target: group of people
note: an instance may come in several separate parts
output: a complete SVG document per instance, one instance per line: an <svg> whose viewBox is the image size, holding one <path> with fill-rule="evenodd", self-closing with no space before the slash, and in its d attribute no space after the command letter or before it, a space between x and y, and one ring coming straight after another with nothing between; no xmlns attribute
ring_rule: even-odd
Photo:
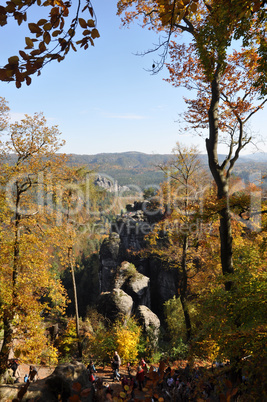
<svg viewBox="0 0 267 402"><path fill-rule="evenodd" d="M12 377L16 380L13 382L19 382L21 375L19 368L19 360L14 358L12 359L10 359L8 363L8 369L11 369L12 371ZM28 381L34 381L36 380L38 376L38 372L35 366L30 365L29 368L29 373L24 375L24 381L25 383Z"/></svg>
<svg viewBox="0 0 267 402"><path fill-rule="evenodd" d="M139 363L136 374L134 376L132 373L132 368L129 362L127 366L128 370L128 375L121 375L120 373L121 359L117 351L115 351L111 362L112 372L112 378L113 382L121 382L123 390L126 385L131 389L132 398L134 398L134 392L138 387L141 392L145 385L145 375L147 371L147 365L144 359L142 358ZM92 360L88 363L87 369L88 373L90 382L92 382L96 389L99 380L95 374L97 371L94 364ZM107 390L110 390L109 386Z"/></svg>

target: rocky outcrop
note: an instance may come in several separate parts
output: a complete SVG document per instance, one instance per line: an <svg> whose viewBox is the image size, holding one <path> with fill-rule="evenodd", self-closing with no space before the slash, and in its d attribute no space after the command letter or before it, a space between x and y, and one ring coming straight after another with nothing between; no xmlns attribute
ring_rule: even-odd
<svg viewBox="0 0 267 402"><path fill-rule="evenodd" d="M104 292L110 291L116 287L120 288L133 298L133 311L135 311L138 305L144 305L151 309L163 322L164 318L164 303L171 298L177 296L177 292L179 281L179 273L178 269L163 265L161 261L152 257L146 258L140 258L135 252L143 248L145 244L144 236L152 226L143 226L148 224L142 211L137 214L135 211L133 215L119 217L113 226L113 230L118 230L118 233L112 232L109 237L104 242L100 251L100 275L101 291ZM135 274L131 276L128 272L131 265L134 265ZM130 265L128 265L123 261L127 260Z"/></svg>
<svg viewBox="0 0 267 402"><path fill-rule="evenodd" d="M122 186L118 185L118 182L112 178L104 174L100 175L96 175L94 182L95 185L105 189L106 191L111 192L118 193L122 193L128 191L130 191L129 187L125 186Z"/></svg>
<svg viewBox="0 0 267 402"><path fill-rule="evenodd" d="M116 269L109 273L113 287L112 291L102 292L98 300L97 308L99 313L113 321L122 316L127 317L134 315L139 311L137 315L140 319L140 323L145 331L151 335L151 330L153 334L152 338L157 340L160 321L150 309L150 279L137 271L134 265L128 262L124 262ZM140 305L143 308L140 310Z"/></svg>
<svg viewBox="0 0 267 402"><path fill-rule="evenodd" d="M88 373L85 366L81 363L75 362L58 365L50 377L44 379L28 383L0 386L0 400L3 401L18 400L37 402L52 402L73 400L88 402L93 402L95 392L94 388L89 380Z"/></svg>
<svg viewBox="0 0 267 402"><path fill-rule="evenodd" d="M39 400L42 402L47 401L58 401L59 396L61 396L61 400L68 400L68 398L73 397L77 394L77 400L82 400L86 402L90 402L93 401L94 395L94 389L91 382L89 380L88 373L85 366L82 363L76 362L71 364L69 363L58 365L55 370L51 376L47 378L43 392L45 399L40 398Z"/></svg>
<svg viewBox="0 0 267 402"><path fill-rule="evenodd" d="M156 314L155 314L149 309L145 306L141 305L137 307L136 316L136 317L139 322L143 328L144 332L149 335L150 341L151 342L155 342L156 345L158 337L159 336L160 326L160 321Z"/></svg>
<svg viewBox="0 0 267 402"><path fill-rule="evenodd" d="M104 240L101 246L100 251L100 263L101 263L99 272L100 292L104 292L111 291L114 287L114 279L118 262L119 256L120 238L119 234L115 233L111 233L109 237Z"/></svg>
<svg viewBox="0 0 267 402"><path fill-rule="evenodd" d="M125 310L129 313L129 303L127 300L127 306L118 305L114 308L114 302L111 302L114 289L120 289L132 299L132 309L131 314L137 314L142 322L149 322L148 318L144 319L140 311L140 306L147 312L146 317L157 317L155 329L159 323L158 318L164 323L164 303L168 300L176 296L180 278L178 269L163 264L162 260L151 257L145 258L140 258L137 252L143 249L146 245L145 236L153 230L154 223L162 217L161 213L156 209L154 214L151 204L147 201L135 203L127 206L127 212L117 217L116 221L112 224L110 236L104 240L100 250L100 275L101 291L106 293L100 297L99 307L103 312L104 304L109 304L108 310L105 314L117 315L121 313Z"/></svg>
<svg viewBox="0 0 267 402"><path fill-rule="evenodd" d="M130 317L133 307L133 301L130 295L127 295L122 289L116 288L109 292L104 292L100 294L97 305L97 309L102 316L109 318L112 322L122 315L126 317Z"/></svg>

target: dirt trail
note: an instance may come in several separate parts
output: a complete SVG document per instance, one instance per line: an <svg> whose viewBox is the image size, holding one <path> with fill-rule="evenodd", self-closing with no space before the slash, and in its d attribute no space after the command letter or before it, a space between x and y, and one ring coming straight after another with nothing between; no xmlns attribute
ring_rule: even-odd
<svg viewBox="0 0 267 402"><path fill-rule="evenodd" d="M25 374L29 374L29 364L20 364L19 369L19 383L11 385L1 385L2 397L5 395L4 399L0 398L1 402L8 401L12 400L11 396L15 397L18 391L23 384ZM109 385L111 389L113 389L114 396L118 396L121 391L123 391L122 387L120 382L113 382L112 368L108 367L102 368L97 366L97 371L95 374L96 378L101 378L103 381L103 385L107 386ZM36 392L42 389L44 385L46 378L50 376L54 371L55 367L42 366L34 365L37 369L38 373L37 380L31 383L29 388L29 392ZM145 400L145 393L137 389L135 392L135 400ZM120 371L121 376L129 374L126 367L121 366ZM132 375L136 375L136 367L134 367L131 372Z"/></svg>

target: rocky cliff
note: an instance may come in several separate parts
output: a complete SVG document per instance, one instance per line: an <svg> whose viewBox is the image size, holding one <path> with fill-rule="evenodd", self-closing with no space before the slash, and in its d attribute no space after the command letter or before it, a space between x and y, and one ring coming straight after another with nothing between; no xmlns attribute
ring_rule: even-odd
<svg viewBox="0 0 267 402"><path fill-rule="evenodd" d="M145 314L157 317L163 322L164 316L163 306L165 302L177 294L178 282L179 278L177 269L165 268L160 261L152 258L141 258L135 253L145 247L145 235L149 233L153 228L155 217L150 214L146 214L144 210L143 203L136 203L135 206L128 207L128 212L118 217L112 226L112 231L109 236L103 243L100 250L100 289L102 293L100 297L98 305L100 311L113 317L119 314L121 306L121 301L125 300L124 310L127 310L127 314L136 314L141 311ZM121 299L119 303L117 294L121 294ZM143 319L143 322L150 321L147 319Z"/></svg>

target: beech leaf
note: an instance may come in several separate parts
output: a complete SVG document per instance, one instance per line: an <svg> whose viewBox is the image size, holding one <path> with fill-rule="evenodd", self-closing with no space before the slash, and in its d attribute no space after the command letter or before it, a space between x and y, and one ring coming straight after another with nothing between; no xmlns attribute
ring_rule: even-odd
<svg viewBox="0 0 267 402"><path fill-rule="evenodd" d="M95 27L95 23L93 19L89 19L87 22L87 26L93 28L91 27Z"/></svg>
<svg viewBox="0 0 267 402"><path fill-rule="evenodd" d="M31 32L32 33L40 33L41 31L41 29L37 24L33 23L29 23L28 25L29 29Z"/></svg>
<svg viewBox="0 0 267 402"><path fill-rule="evenodd" d="M17 56L13 56L9 58L8 57L8 61L10 65L14 64L18 64L19 60L19 57Z"/></svg>
<svg viewBox="0 0 267 402"><path fill-rule="evenodd" d="M86 28L87 27L87 23L86 22L83 18L79 18L79 23L82 28Z"/></svg>
<svg viewBox="0 0 267 402"><path fill-rule="evenodd" d="M29 47L27 48L32 48L34 46L33 43L32 39L28 37L25 37L25 41L27 46Z"/></svg>
<svg viewBox="0 0 267 402"><path fill-rule="evenodd" d="M100 36L100 35L97 29L95 28L94 28L91 33L91 36L93 39L101 37Z"/></svg>

